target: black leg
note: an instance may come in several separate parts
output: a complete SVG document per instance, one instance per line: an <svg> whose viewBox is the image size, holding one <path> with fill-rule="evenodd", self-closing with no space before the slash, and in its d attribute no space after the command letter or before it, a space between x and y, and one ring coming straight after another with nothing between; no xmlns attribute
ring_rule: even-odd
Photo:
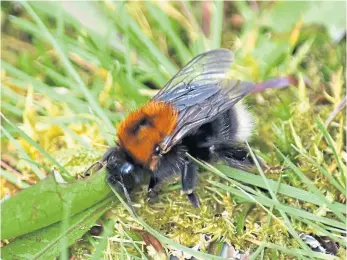
<svg viewBox="0 0 347 260"><path fill-rule="evenodd" d="M85 172L81 175L79 175L83 178L87 177L103 168L105 165L105 163L101 161L97 161L95 162L85 170Z"/></svg>
<svg viewBox="0 0 347 260"><path fill-rule="evenodd" d="M119 178L117 180L116 176L109 173L107 173L107 181L110 187L113 192L117 192L121 191L125 197L127 201L129 207L134 215L136 215L136 214L132 205L132 204L128 190L123 183Z"/></svg>
<svg viewBox="0 0 347 260"><path fill-rule="evenodd" d="M192 193L187 195L188 199L192 205L192 206L197 208L200 207L200 202L198 196L194 193L196 192L192 192Z"/></svg>
<svg viewBox="0 0 347 260"><path fill-rule="evenodd" d="M196 165L191 162L187 160L185 163L184 168L182 174L182 191L188 194L192 193L194 189L196 184L197 174Z"/></svg>
<svg viewBox="0 0 347 260"><path fill-rule="evenodd" d="M148 192L150 190L156 189L155 188L159 183L159 182L158 178L157 178L153 176L151 176L150 181L148 188Z"/></svg>
<svg viewBox="0 0 347 260"><path fill-rule="evenodd" d="M158 196L158 192L156 188L160 182L160 181L157 177L151 176L150 181L148 188L148 195L147 193L148 198L148 202L152 203L154 199Z"/></svg>
<svg viewBox="0 0 347 260"><path fill-rule="evenodd" d="M218 160L224 160L231 167L246 171L252 171L250 172L256 171L256 167L254 162L246 147L239 147L229 146L231 147L227 147L217 148L214 152L214 153L217 157ZM260 165L264 170L268 168L267 167L265 163L260 157L256 156L257 159Z"/></svg>
<svg viewBox="0 0 347 260"><path fill-rule="evenodd" d="M196 185L197 177L197 169L196 165L192 162L187 160L185 163L184 168L182 172L182 189L184 193L186 193L189 200L194 207L199 207L200 203L198 198L194 191Z"/></svg>
<svg viewBox="0 0 347 260"><path fill-rule="evenodd" d="M107 173L107 180L108 184L114 187L120 188L119 187L121 186L118 186L118 181L119 181L116 177L115 175L111 174L108 172Z"/></svg>

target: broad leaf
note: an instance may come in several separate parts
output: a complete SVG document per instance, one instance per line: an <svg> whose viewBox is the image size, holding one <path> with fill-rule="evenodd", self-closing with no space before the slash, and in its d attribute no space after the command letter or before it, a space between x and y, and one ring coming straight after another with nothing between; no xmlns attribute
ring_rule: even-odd
<svg viewBox="0 0 347 260"><path fill-rule="evenodd" d="M2 239L7 239L22 235L47 226L61 220L64 215L64 210L68 210L70 216L78 213L94 205L106 197L111 192L105 180L105 171L100 172L88 178L71 183L65 184L58 184L55 180L53 176L49 176L44 180L37 184L20 192L14 196L4 201L1 206L1 214L2 224L1 235Z"/></svg>
<svg viewBox="0 0 347 260"><path fill-rule="evenodd" d="M89 229L106 210L110 209L112 202L112 198L110 197L100 202L88 209L75 215L67 220L68 225L62 233L62 225L65 225L64 221L56 223L42 229L30 233L17 238L2 249L2 253L3 259L53 259L61 253L60 251L61 247L60 244L63 239L66 239L66 244L69 246L79 239L85 233L89 230Z"/></svg>

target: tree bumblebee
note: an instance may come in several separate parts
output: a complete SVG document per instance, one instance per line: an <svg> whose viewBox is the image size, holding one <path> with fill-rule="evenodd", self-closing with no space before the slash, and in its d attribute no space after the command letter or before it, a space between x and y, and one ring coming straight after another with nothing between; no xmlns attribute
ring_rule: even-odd
<svg viewBox="0 0 347 260"><path fill-rule="evenodd" d="M249 155L245 142L251 136L253 121L249 113L239 101L254 89L254 83L232 79L227 75L234 60L234 54L228 49L216 49L198 55L186 65L146 104L131 113L120 123L117 133L117 144L106 152L103 159L106 164L108 182L112 185L120 184L129 191L139 184L145 175L150 175L148 190L149 199L156 195L158 185L168 178L180 173L182 184L182 189L193 206L199 207L199 199L194 191L197 183L197 166L185 155L188 153L198 159L208 162L222 160L232 167L243 169L249 169L255 165Z"/></svg>

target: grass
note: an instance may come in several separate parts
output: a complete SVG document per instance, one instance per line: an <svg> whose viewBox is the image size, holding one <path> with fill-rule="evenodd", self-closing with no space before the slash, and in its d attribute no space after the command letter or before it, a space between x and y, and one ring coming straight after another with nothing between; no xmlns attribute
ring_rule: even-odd
<svg viewBox="0 0 347 260"><path fill-rule="evenodd" d="M232 169L220 164L213 166L199 162L201 170L198 192L202 202L201 210L192 209L180 191L180 184L165 185L157 203L150 205L146 202L145 187L141 187L132 198L137 216L132 215L126 204L115 206L97 221L104 226L104 233L97 236L87 233L67 251L68 238L52 242L61 244L61 259L67 259L69 254L81 259L159 258L168 253L183 252L205 259L216 259L224 242L228 242L237 249L249 252L251 259L344 259L346 255L346 186L345 113L336 113L344 101L345 41L339 35L345 30L343 1L334 5L334 29L323 20L331 11L324 2L289 2L275 3L217 2L213 3L183 2L170 3L142 2L81 2L79 7L90 11L81 16L69 5L50 2L2 3L2 95L1 99L2 122L1 131L2 149L1 196L12 195L47 176L55 166L63 176L77 176L115 141L115 128L128 112L146 102L179 68L196 55L207 49L223 47L234 50L237 56L232 71L235 77L259 82L291 76L292 84L285 88L275 88L249 95L247 103L256 120L255 134L250 143L251 149L263 158L268 165L289 166L288 170L279 175L264 172L248 173ZM341 245L336 256L313 252L299 237L300 233L327 236ZM63 232L70 226L67 219L58 229ZM200 243L202 250L198 252L190 248ZM205 235L211 236L211 242L202 241ZM329 118L329 124L322 124Z"/></svg>

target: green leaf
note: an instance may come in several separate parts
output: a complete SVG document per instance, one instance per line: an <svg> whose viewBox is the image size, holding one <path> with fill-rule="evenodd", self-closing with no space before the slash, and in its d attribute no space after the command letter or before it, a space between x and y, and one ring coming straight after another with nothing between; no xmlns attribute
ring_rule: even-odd
<svg viewBox="0 0 347 260"><path fill-rule="evenodd" d="M76 214L92 206L106 197L111 192L105 180L105 171L101 171L88 178L71 183L65 184L58 184L51 174L47 178L36 185L28 188L5 200L1 205L1 214L2 224L1 235L2 239L9 239L47 226L61 220L64 215L64 208L66 204L70 204L70 215Z"/></svg>
<svg viewBox="0 0 347 260"><path fill-rule="evenodd" d="M45 228L38 230L17 238L2 249L2 253L3 259L53 259L59 255L61 249L60 244L61 240L66 239L68 247L75 242L86 233L89 229L102 215L106 211L112 207L112 198L107 198L84 211L79 213L68 219L69 226L62 232L61 225L62 227L64 221L53 224Z"/></svg>
<svg viewBox="0 0 347 260"><path fill-rule="evenodd" d="M332 2L328 1L299 1L295 2L289 1L280 1L273 4L268 11L264 13L261 24L264 26L268 26L278 33L282 33L289 32L301 17L306 24L318 24L326 27L333 40L337 40L340 39L346 29L345 19L346 15L346 3L343 1L336 1Z"/></svg>
<svg viewBox="0 0 347 260"><path fill-rule="evenodd" d="M346 1L336 1L332 2L328 1L312 1L306 11L304 17L304 23L314 23L322 25L326 27L331 37L335 41L341 39L346 30Z"/></svg>
<svg viewBox="0 0 347 260"><path fill-rule="evenodd" d="M299 20L301 16L307 8L309 4L306 2L298 2L283 1L279 2L275 2L266 13L262 18L262 25L272 28L275 32L280 33L289 32L292 28Z"/></svg>

